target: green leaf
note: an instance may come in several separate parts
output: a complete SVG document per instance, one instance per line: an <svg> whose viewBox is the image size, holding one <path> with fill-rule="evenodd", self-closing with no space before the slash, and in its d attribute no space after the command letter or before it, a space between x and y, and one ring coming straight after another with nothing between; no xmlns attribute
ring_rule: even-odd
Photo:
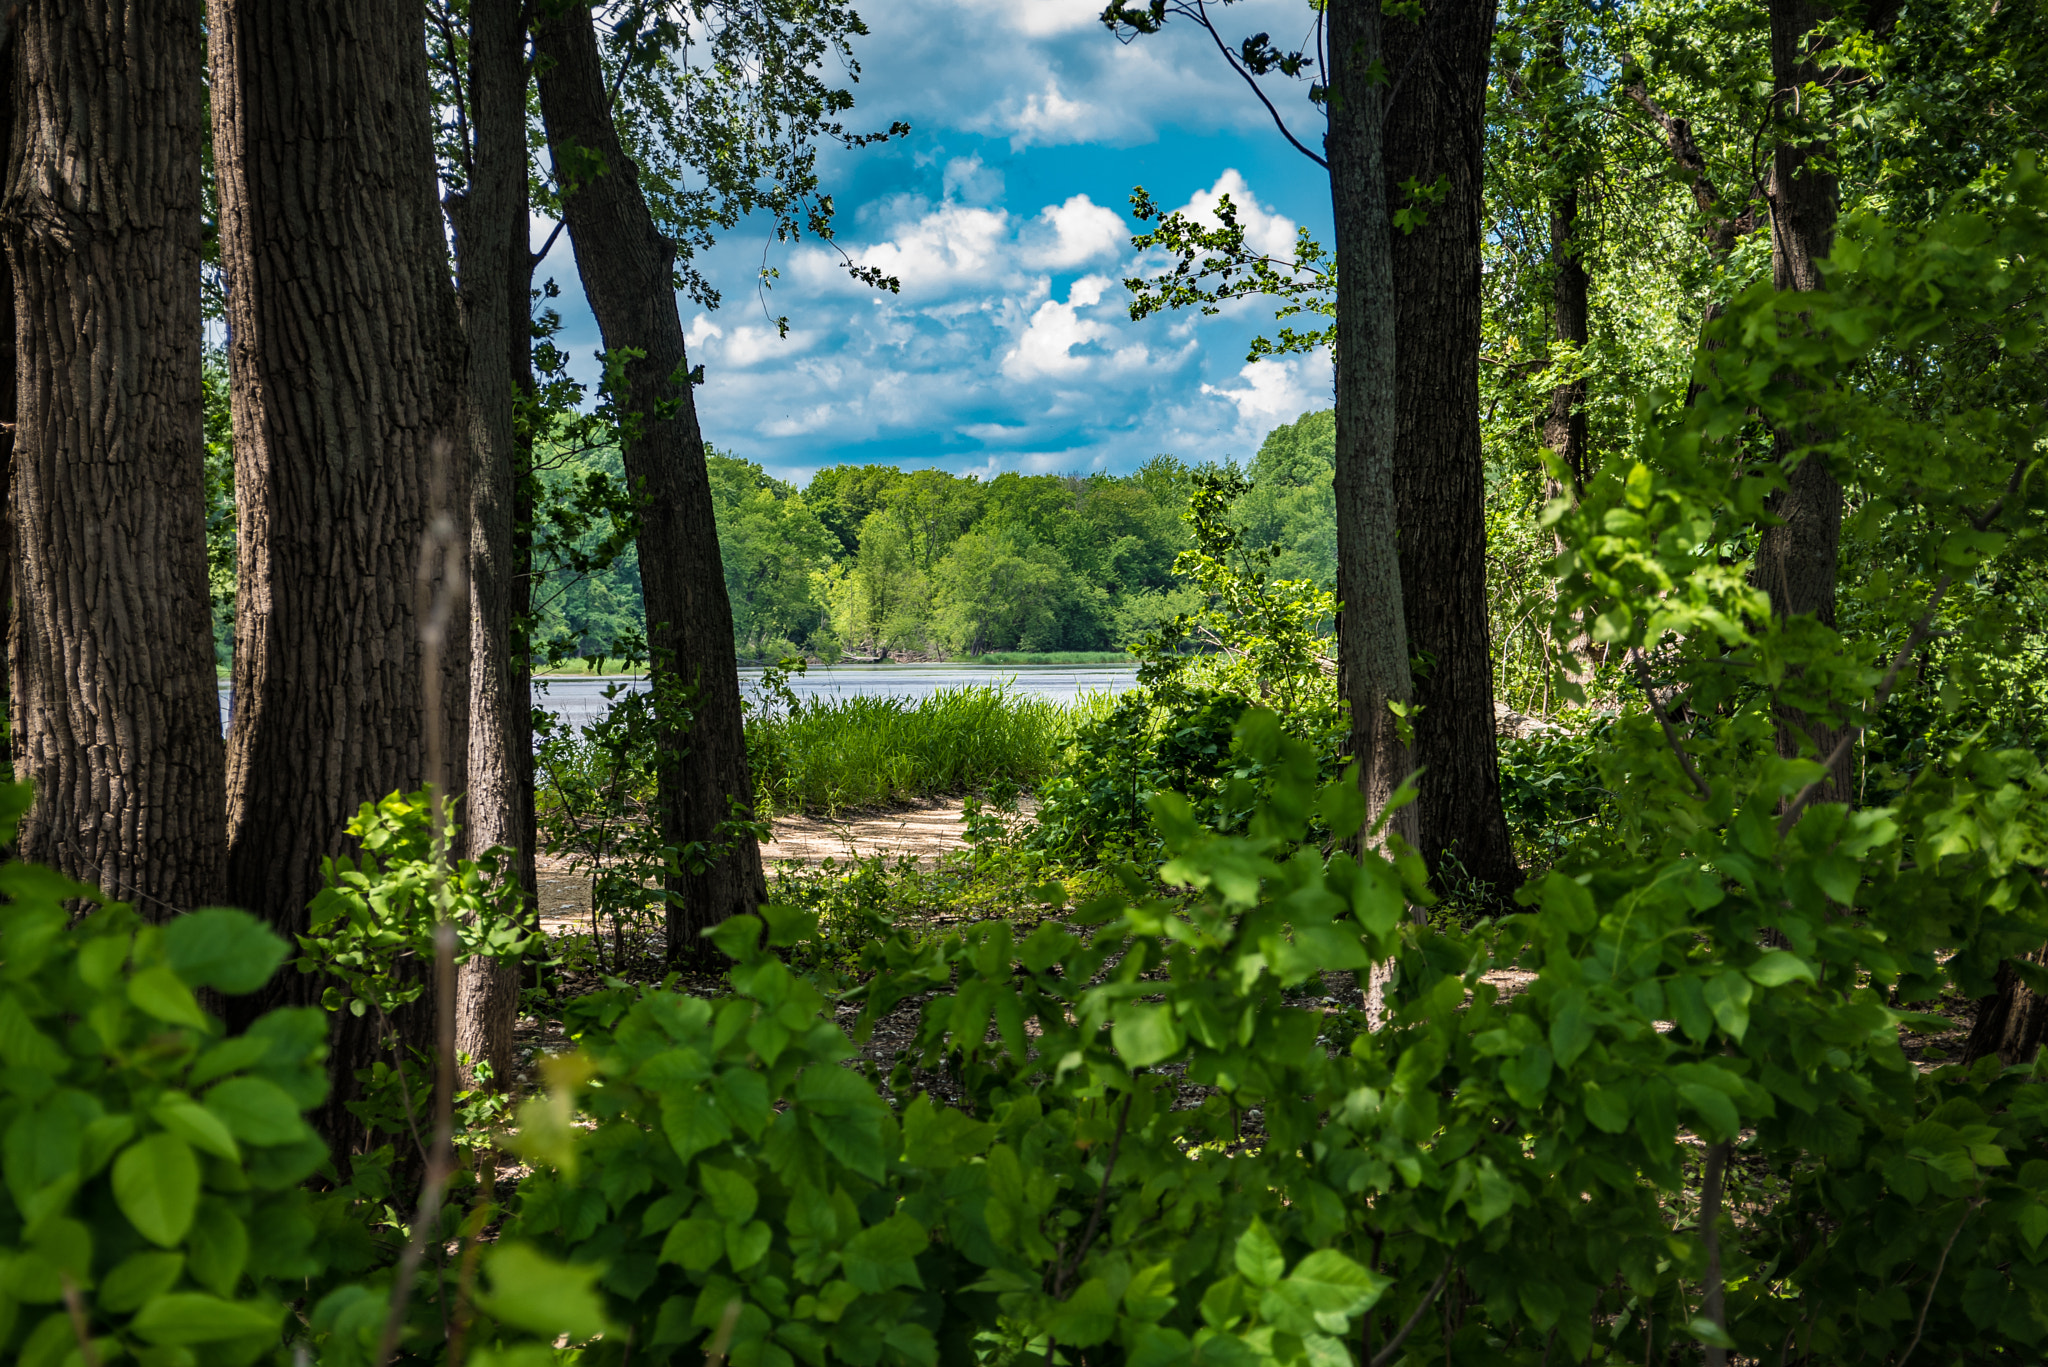
<svg viewBox="0 0 2048 1367"><path fill-rule="evenodd" d="M1345 1333L1348 1320L1375 1304L1393 1280L1373 1272L1335 1249L1320 1249L1305 1256L1283 1283L1317 1318L1319 1324L1327 1333Z"/></svg>
<svg viewBox="0 0 2048 1367"><path fill-rule="evenodd" d="M1280 1248L1262 1220L1255 1216L1236 1242L1233 1256L1236 1269L1252 1284L1259 1287L1271 1287L1279 1281L1285 1270L1285 1262Z"/></svg>
<svg viewBox="0 0 2048 1367"><path fill-rule="evenodd" d="M734 1271L745 1271L768 1253L772 1240L772 1233L766 1222L754 1220L746 1223L728 1222L723 1231L724 1245L727 1257Z"/></svg>
<svg viewBox="0 0 2048 1367"><path fill-rule="evenodd" d="M255 992L269 980L289 952L287 943L256 917L242 910L226 908L203 908L172 919L164 929L164 942L172 971L189 986L214 988L230 996Z"/></svg>
<svg viewBox="0 0 2048 1367"><path fill-rule="evenodd" d="M161 1132L144 1138L125 1150L113 1164L112 1185L117 1205L140 1234L167 1249L181 1242L192 1224L199 1193L199 1167L189 1145L175 1135Z"/></svg>
<svg viewBox="0 0 2048 1367"><path fill-rule="evenodd" d="M594 1287L604 1270L603 1263L560 1263L519 1240L497 1243L483 1258L489 1290L477 1296L477 1304L498 1321L548 1339L566 1335L572 1343L592 1339L611 1330L602 1297Z"/></svg>
<svg viewBox="0 0 2048 1367"><path fill-rule="evenodd" d="M1123 1302L1126 1313L1134 1319L1148 1323L1155 1322L1171 1311L1177 1302L1172 1293L1174 1289L1172 1262L1166 1261L1144 1268L1135 1273L1125 1288Z"/></svg>
<svg viewBox="0 0 2048 1367"><path fill-rule="evenodd" d="M1705 1316L1695 1316L1687 1326L1687 1332L1700 1342L1725 1349L1735 1349L1737 1345L1730 1335L1723 1329Z"/></svg>
<svg viewBox="0 0 2048 1367"><path fill-rule="evenodd" d="M1801 980L1811 984L1817 981L1814 971L1801 957L1787 951L1775 950L1767 953L1746 969L1749 978L1760 986L1776 987L1795 980Z"/></svg>
<svg viewBox="0 0 2048 1367"><path fill-rule="evenodd" d="M1045 1329L1062 1343L1086 1348L1103 1342L1114 1332L1116 1321L1116 1302L1105 1281L1098 1277L1091 1279L1075 1290L1066 1301L1055 1303L1044 1322Z"/></svg>
<svg viewBox="0 0 2048 1367"><path fill-rule="evenodd" d="M221 1295L231 1295L248 1262L249 1238L244 1223L225 1202L214 1196L201 1200L187 1243L192 1278L203 1286Z"/></svg>
<svg viewBox="0 0 2048 1367"><path fill-rule="evenodd" d="M239 1165L241 1160L240 1151L227 1126L214 1114L183 1097L166 1097L152 1109L151 1115L168 1130L199 1150Z"/></svg>
<svg viewBox="0 0 2048 1367"><path fill-rule="evenodd" d="M114 1314L127 1314L170 1289L183 1271L185 1259L182 1253L162 1251L146 1251L130 1255L107 1273L101 1282L97 1297L99 1308Z"/></svg>
<svg viewBox="0 0 2048 1367"><path fill-rule="evenodd" d="M1682 1083L1677 1088L1679 1096L1692 1106L1695 1111L1713 1132L1711 1137L1717 1141L1732 1138L1740 1128L1738 1113L1730 1097L1717 1088L1698 1083Z"/></svg>
<svg viewBox="0 0 2048 1367"><path fill-rule="evenodd" d="M686 1164L699 1153L726 1142L732 1135L732 1126L709 1096L699 1089L686 1092L671 1092L661 1095L661 1110L664 1130L680 1161Z"/></svg>
<svg viewBox="0 0 2048 1367"><path fill-rule="evenodd" d="M159 964L134 974L128 982L128 997L133 1004L148 1015L166 1023L204 1029L209 1025L209 1019L199 1006L190 989L167 964Z"/></svg>
<svg viewBox="0 0 2048 1367"><path fill-rule="evenodd" d="M182 1346L275 1335L286 1310L280 1303L267 1305L231 1301L198 1292L160 1294L145 1304L130 1323L130 1331L159 1346Z"/></svg>
<svg viewBox="0 0 2048 1367"><path fill-rule="evenodd" d="M1753 991L1752 982L1737 969L1724 969L1704 984L1704 997L1713 1017L1730 1036L1739 1042L1746 1033L1749 1020L1749 1004Z"/></svg>
<svg viewBox="0 0 2048 1367"><path fill-rule="evenodd" d="M1671 979L1668 985L1668 998L1678 1024L1687 1037L1696 1043L1703 1042L1712 1035L1713 1018L1707 1006L1701 980L1692 976L1682 976Z"/></svg>
<svg viewBox="0 0 2048 1367"><path fill-rule="evenodd" d="M1130 1003L1120 1010L1112 1032L1114 1048L1130 1067L1147 1067L1177 1055L1185 1041L1184 1031L1174 1016L1170 1005Z"/></svg>
<svg viewBox="0 0 2048 1367"><path fill-rule="evenodd" d="M261 1147L298 1143L313 1133L293 1098L276 1084L261 1077L243 1076L226 1079L207 1092L202 1099L206 1110L214 1115L241 1141Z"/></svg>
<svg viewBox="0 0 2048 1367"><path fill-rule="evenodd" d="M712 1207L723 1220L743 1222L751 1218L758 1205L758 1192L753 1182L743 1175L705 1163L698 1166L699 1181Z"/></svg>
<svg viewBox="0 0 2048 1367"><path fill-rule="evenodd" d="M1631 1111L1626 1095L1619 1090L1604 1089L1589 1080L1584 1086L1584 1110L1589 1121L1598 1129L1609 1134L1621 1134L1629 1128Z"/></svg>
<svg viewBox="0 0 2048 1367"><path fill-rule="evenodd" d="M1588 1018L1589 1010L1583 990L1572 990L1561 998L1550 1028L1550 1041L1556 1064L1566 1069L1589 1046L1594 1034L1593 1025Z"/></svg>
<svg viewBox="0 0 2048 1367"><path fill-rule="evenodd" d="M724 1251L721 1221L703 1216L698 1216L678 1222L670 1227L661 1248L658 1262L680 1264L687 1272L700 1273L712 1267Z"/></svg>
<svg viewBox="0 0 2048 1367"><path fill-rule="evenodd" d="M909 1215L899 1212L881 1223L864 1230L849 1240L843 1251L844 1276L855 1287L870 1294L878 1294L896 1286L923 1287L914 1259L928 1247L929 1237L924 1227Z"/></svg>

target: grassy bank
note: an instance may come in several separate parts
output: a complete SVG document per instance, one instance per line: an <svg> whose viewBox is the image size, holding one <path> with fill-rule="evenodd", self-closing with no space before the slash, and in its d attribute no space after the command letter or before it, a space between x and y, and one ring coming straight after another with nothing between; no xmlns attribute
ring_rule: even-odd
<svg viewBox="0 0 2048 1367"><path fill-rule="evenodd" d="M788 713L757 714L748 720L748 744L762 804L774 811L834 811L988 788L1004 783L1027 787L1050 775L1075 723L1094 709L1089 700L1072 707L995 687L978 685L942 690L919 701L874 696L815 701Z"/></svg>

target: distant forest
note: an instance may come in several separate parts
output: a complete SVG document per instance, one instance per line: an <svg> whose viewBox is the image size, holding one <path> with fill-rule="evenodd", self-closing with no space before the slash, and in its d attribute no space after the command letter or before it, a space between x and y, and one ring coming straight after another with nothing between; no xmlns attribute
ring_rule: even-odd
<svg viewBox="0 0 2048 1367"><path fill-rule="evenodd" d="M996 651L1099 651L1119 649L1195 605L1195 591L1173 575L1174 558L1190 543L1184 515L1196 467L1160 454L1131 474L958 476L936 469L906 470L890 465L837 465L821 470L801 489L736 456L712 451L709 462L721 552L740 654L757 657L968 657ZM1330 585L1336 573L1333 414L1325 409L1275 429L1239 474L1249 487L1234 508L1247 549L1275 548L1270 575ZM573 655L600 657L645 631L637 558L629 544L607 563L591 569L556 567L535 599L539 640L563 643ZM620 468L614 449L558 455L545 478L565 488L592 475L617 478ZM582 552L597 557L606 532L596 526L582 533Z"/></svg>

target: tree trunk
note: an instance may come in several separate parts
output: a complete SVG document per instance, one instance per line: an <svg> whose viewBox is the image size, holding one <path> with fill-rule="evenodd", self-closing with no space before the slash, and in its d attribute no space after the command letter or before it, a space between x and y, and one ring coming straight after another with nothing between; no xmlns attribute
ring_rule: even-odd
<svg viewBox="0 0 2048 1367"><path fill-rule="evenodd" d="M1766 509L1781 521L1765 530L1759 540L1755 574L1780 617L1811 615L1833 627L1843 491L1822 457L1805 458L1788 473L1788 486L1771 497ZM1833 153L1824 135L1804 138L1804 129L1776 142L1767 197L1770 206L1773 284L1782 291L1811 292L1821 288L1820 265L1831 249L1839 210L1839 184L1826 164ZM1794 109L1801 87L1821 77L1811 46L1820 41L1814 31L1831 17L1829 10L1802 0L1770 0L1773 81L1782 114L1801 119ZM1839 740L1842 729L1815 720L1792 708L1779 708L1778 747L1781 755L1827 757ZM1849 754L1842 755L1819 799L1846 802L1851 795ZM1778 432L1775 440L1781 458L1802 443L1794 433Z"/></svg>
<svg viewBox="0 0 2048 1367"><path fill-rule="evenodd" d="M659 813L665 841L677 851L670 880L668 947L671 960L706 960L701 932L732 915L753 911L765 894L758 845L750 835L722 830L734 814L749 815L754 795L744 740L731 615L718 549L703 438L697 419L672 275L675 245L658 232L612 121L595 33L587 7L575 4L559 17L544 18L535 30L540 103L556 168L581 166L594 152L602 170L564 187L563 210L585 295L609 352L637 352L624 366L623 410L630 415L623 441L624 473L641 498L639 549L654 689L658 695L678 688L690 691L689 723L664 729L657 759Z"/></svg>
<svg viewBox="0 0 2048 1367"><path fill-rule="evenodd" d="M345 850L344 824L362 803L422 783L436 726L444 755L465 754L467 595L451 619L441 667L445 716L425 718L417 573L431 516L467 509L459 390L464 356L446 258L430 133L421 10L405 0L209 0L208 19L239 514L233 710L228 747L228 895L289 935L306 927L306 907L321 884L320 859ZM375 1043L365 1022L339 1012L329 1069L336 1084L322 1126L339 1143L355 1132L343 1106ZM313 974L278 977L257 1005L314 1002L322 985Z"/></svg>
<svg viewBox="0 0 2048 1367"><path fill-rule="evenodd" d="M1398 344L1396 498L1401 580L1411 653L1417 658L1415 756L1420 767L1419 846L1440 885L1456 886L1468 879L1497 898L1520 884L1500 797L1485 562L1484 481L1477 374L1481 337L1480 263L1481 184L1487 72L1496 7L1481 0L1433 0L1422 21L1387 24L1387 70L1395 83L1384 131L1389 207L1427 210L1426 223L1391 236ZM1412 180L1425 194L1412 199L1402 187Z"/></svg>
<svg viewBox="0 0 2048 1367"><path fill-rule="evenodd" d="M0 705L8 710L0 729L0 775L15 779L14 756L20 752L14 737L19 714L12 705L11 686L13 671L10 659L13 639L15 541L13 527L12 465L17 416L18 351L13 273L4 249L0 249L0 665L7 673L0 681ZM13 12L0 14L0 158L11 157L15 119Z"/></svg>
<svg viewBox="0 0 2048 1367"><path fill-rule="evenodd" d="M1589 275L1581 259L1582 244L1579 239L1579 186L1573 181L1553 195L1550 214L1553 316L1553 338L1581 352L1589 340ZM1581 374L1552 386L1542 428L1545 445L1555 454L1570 480L1574 497L1583 487L1587 473L1587 382Z"/></svg>
<svg viewBox="0 0 2048 1367"><path fill-rule="evenodd" d="M2048 1042L2048 1002L2025 986L2008 962L1999 967L1994 994L1979 1000L1978 1013L1965 1047L1962 1062L1966 1066L1994 1053L2008 1066L2031 1064L2043 1044ZM2048 948L2024 956L2027 962L2038 966L2048 962Z"/></svg>
<svg viewBox="0 0 2048 1367"><path fill-rule="evenodd" d="M112 0L35 0L14 12L15 121L3 215L19 326L18 409L12 479L18 599L12 638L13 696L21 740L19 770L37 783L36 803L21 828L20 853L101 887L155 920L218 898L221 888L223 774L204 547L204 462L199 279L201 108L199 14L193 6L120 4Z"/></svg>
<svg viewBox="0 0 2048 1367"><path fill-rule="evenodd" d="M469 14L469 114L473 135L466 186L445 201L453 227L457 279L468 341L467 388L471 464L469 526L471 674L470 727L464 819L472 852L501 847L513 852L505 876L516 878L531 859L532 836L522 799L528 702L514 645L515 501L519 461L514 416L514 385L528 346L527 282L531 271L527 232L526 63L522 0L473 0ZM511 1077L519 987L519 962L477 958L463 964L458 980L456 1034L458 1053L488 1063L502 1087Z"/></svg>
<svg viewBox="0 0 2048 1367"><path fill-rule="evenodd" d="M1336 306L1335 481L1338 539L1339 669L1350 721L1350 749L1361 770L1369 829L1414 765L1389 704L1407 705L1413 698L1395 506L1397 336L1386 181L1382 145L1384 89L1373 85L1371 72L1382 61L1380 0L1335 0L1328 10L1331 93L1327 154L1332 192L1338 291ZM1392 828L1412 845L1418 837L1413 804L1398 813Z"/></svg>

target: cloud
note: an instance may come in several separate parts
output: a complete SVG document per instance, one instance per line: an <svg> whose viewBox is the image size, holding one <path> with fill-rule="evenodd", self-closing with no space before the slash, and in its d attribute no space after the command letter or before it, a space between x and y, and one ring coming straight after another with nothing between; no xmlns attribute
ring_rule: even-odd
<svg viewBox="0 0 2048 1367"><path fill-rule="evenodd" d="M1023 261L1036 268L1061 272L1127 252L1131 233L1124 219L1114 211L1096 204L1085 194L1075 194L1060 205L1046 205L1023 232Z"/></svg>
<svg viewBox="0 0 2048 1367"><path fill-rule="evenodd" d="M1327 408L1331 403L1331 359L1326 349L1302 357L1264 360L1242 366L1237 375L1245 383L1237 389L1203 383L1201 393L1228 401L1237 411L1241 427L1262 432L1312 409Z"/></svg>
<svg viewBox="0 0 2048 1367"><path fill-rule="evenodd" d="M1111 282L1105 277L1091 275L1072 282L1066 304L1048 300L1037 308L1015 347L1002 359L1002 374L1016 381L1043 377L1066 378L1076 377L1095 363L1098 357L1073 355L1073 350L1111 337L1114 329L1106 322L1082 317L1080 311L1097 305Z"/></svg>

